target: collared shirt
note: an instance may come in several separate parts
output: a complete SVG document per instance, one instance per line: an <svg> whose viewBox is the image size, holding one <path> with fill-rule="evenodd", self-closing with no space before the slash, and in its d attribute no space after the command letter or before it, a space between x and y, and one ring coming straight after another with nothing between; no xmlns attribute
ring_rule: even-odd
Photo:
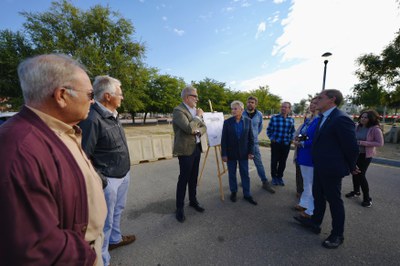
<svg viewBox="0 0 400 266"><path fill-rule="evenodd" d="M195 107L192 108L185 103L183 101L183 104L187 107L193 118L198 117L200 119L201 119L198 115L197 117L197 112ZM200 143L200 137L197 135L195 135L196 139L196 143Z"/></svg>
<svg viewBox="0 0 400 266"><path fill-rule="evenodd" d="M331 113L336 107L337 106L335 106L322 113L322 118L321 118L322 120L319 127L321 128L324 123Z"/></svg>
<svg viewBox="0 0 400 266"><path fill-rule="evenodd" d="M294 136L295 130L294 125L295 123L293 118L291 117L286 117L286 118L280 114L279 114L272 117L267 128L267 135L270 139L271 141L275 141L282 144L286 145L290 144Z"/></svg>
<svg viewBox="0 0 400 266"><path fill-rule="evenodd" d="M235 125L234 123L235 127L236 135L237 139L240 139L240 137L242 134L244 125L244 121L243 121L244 119L242 115L241 118L239 122L238 123L235 119Z"/></svg>
<svg viewBox="0 0 400 266"><path fill-rule="evenodd" d="M106 204L103 190L101 180L82 148L81 143L82 136L80 128L76 126L73 127L64 123L61 121L38 110L28 106L26 106L41 118L46 125L55 133L68 148L74 157L82 172L85 178L85 181L88 198L88 205L89 217L87 230L85 236L85 240L88 242L96 241L100 237L102 237L103 228L107 212ZM101 254L98 254L98 260L101 260Z"/></svg>
<svg viewBox="0 0 400 266"><path fill-rule="evenodd" d="M112 112L101 103L99 101L95 101L97 104L98 102L99 107L104 111L109 113L113 115L113 117L117 119L118 115L118 112L116 110L113 112Z"/></svg>

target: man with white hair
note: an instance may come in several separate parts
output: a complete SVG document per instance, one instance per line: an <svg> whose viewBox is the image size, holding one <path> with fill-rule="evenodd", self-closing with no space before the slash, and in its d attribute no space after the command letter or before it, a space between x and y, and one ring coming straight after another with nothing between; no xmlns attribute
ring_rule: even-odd
<svg viewBox="0 0 400 266"><path fill-rule="evenodd" d="M89 107L93 101L93 92L90 80L83 66L68 56L57 54L47 54L33 57L23 61L18 68L18 73L25 103L20 112L0 127L0 159L2 163L0 170L0 210L1 216L0 237L0 260L2 265L103 265L101 257L102 232L106 213L106 207L100 179L81 147L81 130L75 125L88 116Z"/></svg>
<svg viewBox="0 0 400 266"><path fill-rule="evenodd" d="M135 235L121 235L120 224L122 213L125 207L129 188L130 178L130 160L128 147L124 131L118 117L117 107L120 107L123 97L120 81L109 76L97 76L93 84L94 97L95 102L91 107L88 118L79 124L83 131L82 145L84 150L98 172L102 177L105 184L104 192L107 204L107 216L104 228L104 234L105 238L102 253L104 265L108 266L110 262L110 256L109 251L118 247L130 244L136 240Z"/></svg>
<svg viewBox="0 0 400 266"><path fill-rule="evenodd" d="M173 121L174 139L173 154L178 156L180 172L177 184L176 197L176 219L183 224L186 218L184 212L184 204L186 192L186 188L188 187L189 201L189 205L198 212L202 213L206 209L202 208L197 200L196 190L199 166L202 149L201 140L201 136L206 133L206 126L202 119L203 111L201 108L196 108L199 98L197 93L197 89L191 86L186 86L181 93L182 103L173 109Z"/></svg>

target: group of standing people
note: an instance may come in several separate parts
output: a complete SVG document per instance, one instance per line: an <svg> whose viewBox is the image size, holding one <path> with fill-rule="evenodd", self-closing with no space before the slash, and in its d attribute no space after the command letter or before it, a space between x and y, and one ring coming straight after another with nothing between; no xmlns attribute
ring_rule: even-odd
<svg viewBox="0 0 400 266"><path fill-rule="evenodd" d="M372 157L375 153L375 147L383 146L383 137L382 132L378 125L378 116L374 110L362 111L357 127L349 116L338 109L343 99L342 94L337 90L324 90L317 97L312 99L310 106L311 117L305 120L294 143L297 147L297 162L300 166L303 182L303 191L297 209L304 212L294 218L301 224L318 235L321 230L320 226L324 217L327 201L329 205L332 219L332 229L330 235L321 245L330 249L339 247L344 242L344 229L345 213L343 201L341 197L342 178L352 173L355 190L345 195L351 197L359 195L360 183L363 183L364 200L361 206L370 207L371 203L365 174ZM368 146L368 156L366 150L364 146ZM316 111L320 113L316 117Z"/></svg>
<svg viewBox="0 0 400 266"><path fill-rule="evenodd" d="M2 216L0 256L6 265L36 265L40 264L87 265L110 265L110 250L135 242L135 235L123 235L120 228L121 216L125 207L130 183L130 157L126 137L118 117L117 109L124 98L120 81L109 76L97 76L92 85L84 66L66 55L48 54L25 59L17 68L25 103L20 112L0 127L0 137L2 144L0 159L3 163L0 169L0 212ZM276 193L270 185L285 186L283 176L292 140L298 149L297 156L304 182L304 189L298 206L304 208L305 213L294 218L314 233L319 233L328 200L332 218L332 230L330 236L322 243L325 248L336 248L344 241L344 208L341 196L341 183L344 176L353 173L354 189L345 196L351 198L360 196L361 187L364 199L361 206L370 207L372 203L366 178L366 172L377 147L384 145L377 112L370 110L362 111L357 128L349 117L337 108L343 99L339 90L325 90L312 100L310 106L311 117L307 118L295 137L294 119L289 116L291 105L287 102L282 103L280 114L272 117L266 132L271 141L271 185L267 179L259 148L258 136L262 130L262 114L256 109L257 98L252 96L247 99L247 110L241 101L231 102L232 117L225 120L222 131L221 148L221 159L228 164L230 200L236 203L238 187L236 173L238 164L243 191L243 199L254 205L258 205L251 195L248 160L253 159L262 184L262 188L271 193ZM203 110L196 108L199 97L195 88L189 85L181 93L182 103L173 110L173 129L175 134L173 153L178 156L180 173L178 179L176 193L176 218L180 223L185 221L184 205L187 186L189 197L189 206L202 214L205 210L199 202L196 194L197 180L202 149L202 137L206 132L206 126L202 118Z"/></svg>
<svg viewBox="0 0 400 266"><path fill-rule="evenodd" d="M342 177L353 174L354 190L345 196L350 198L360 196L360 186L364 195L363 207L370 207L372 203L365 174L372 157L375 153L375 148L383 145L382 133L379 127L377 112L370 110L361 113L357 127L350 117L337 108L343 100L343 96L340 91L332 89L322 91L318 96L313 98L310 103L310 116L306 118L295 135L294 119L288 115L291 111L291 105L288 101L281 104L281 113L272 117L266 131L267 135L271 141L271 184L277 186L284 186L284 172L291 144L295 145L297 152L296 162L301 172L303 188L299 203L295 208L301 211L299 216L294 217L299 223L319 235L326 208L326 201L329 205L332 219L332 226L331 235L321 244L326 248L336 248L343 243L345 213L343 201L341 197ZM224 121L221 140L221 158L228 165L229 185L231 193L230 200L236 203L238 190L237 177L237 165L239 170L243 192L243 199L254 205L258 205L251 195L248 160L253 159L264 189L272 193L276 193L267 180L259 149L258 136L262 130L262 113L256 110L257 102L257 97L251 96L247 100L247 111L241 101L233 101L231 105L231 112L232 116ZM183 158L179 157L181 173L179 177L177 193L177 208L176 217L179 222L184 221L182 196L178 197L178 191L182 191L181 180L188 180L190 205L198 211L203 212L205 208L199 207L195 191L201 147L195 142L205 129L201 116L203 111L192 106L191 116L189 111L190 96L196 104L198 97L196 89L190 87L189 92L182 94L183 100L188 104L178 106L174 111L174 121L177 112L185 112L183 127L178 122L174 122L175 139L174 151L178 148L179 138L177 132L186 128L186 134L190 136L191 149L188 156L196 156L188 163L184 163ZM183 165L194 171L187 175ZM186 142L185 147L190 147Z"/></svg>

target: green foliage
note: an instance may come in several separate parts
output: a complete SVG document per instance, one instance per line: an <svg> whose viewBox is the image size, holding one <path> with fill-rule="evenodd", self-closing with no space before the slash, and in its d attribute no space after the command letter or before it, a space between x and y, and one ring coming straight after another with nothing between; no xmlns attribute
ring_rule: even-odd
<svg viewBox="0 0 400 266"><path fill-rule="evenodd" d="M20 62L25 58L33 54L33 50L30 45L28 41L21 32L14 33L8 30L2 30L0 33L0 98L11 98L8 102L15 110L22 104L22 92L20 88L17 72L17 67Z"/></svg>
<svg viewBox="0 0 400 266"><path fill-rule="evenodd" d="M302 99L299 103L294 103L292 108L292 112L296 114L304 114L306 112L307 106L307 101L306 99Z"/></svg>
<svg viewBox="0 0 400 266"><path fill-rule="evenodd" d="M10 65L10 69L14 70L21 59L33 54L54 53L64 53L70 55L79 60L86 66L91 77L107 74L120 80L124 91L126 101L130 103L123 106L126 111L133 112L144 107L142 103L145 71L142 61L145 51L144 45L133 41L134 28L131 22L121 17L119 13L111 11L109 7L103 7L98 4L87 11L83 11L75 7L69 2L65 0L53 2L49 10L41 13L24 12L20 13L27 19L23 26L30 42L28 43L21 34L14 34L4 31L0 41L7 43L11 52L7 53L2 49L0 57L5 57L5 62ZM17 79L16 72L9 73L10 79L5 75L1 76L0 86L11 88L5 94L10 97L21 98L20 87L14 85ZM12 56L12 51L24 48L24 52ZM9 40L14 40L14 44Z"/></svg>
<svg viewBox="0 0 400 266"><path fill-rule="evenodd" d="M145 107L145 112L162 113L172 113L173 108L178 105L181 101L181 92L186 84L182 78L173 77L169 75L161 75L154 73L152 77L149 81L146 92L148 98Z"/></svg>
<svg viewBox="0 0 400 266"><path fill-rule="evenodd" d="M356 104L361 104L367 107L376 108L383 105L393 108L399 108L400 104L400 32L398 32L394 40L382 51L380 55L368 54L360 56L356 61L360 68L355 72L360 82L353 87L354 94L351 98L352 102Z"/></svg>
<svg viewBox="0 0 400 266"><path fill-rule="evenodd" d="M47 11L35 13L31 12L21 12L27 21L23 24L25 35L5 30L0 32L0 98L10 98L9 102L13 102L15 107L22 103L22 95L16 71L18 64L27 57L38 54L51 53L62 53L67 54L81 61L87 68L89 75L92 79L98 75L109 75L121 80L124 99L120 111L134 114L138 112L169 113L181 101L180 92L186 84L182 78L159 74L157 68L149 68L145 66L142 60L145 54L145 46L133 40L135 29L132 23L124 18L117 12L112 11L108 6L95 5L86 11L78 9L67 0L60 0L52 3L51 7ZM278 112L281 98L270 93L267 86L250 92L234 91L226 87L225 83L206 78L201 81L192 83L198 90L200 98L198 105L206 111L210 111L209 99L213 106L213 110L230 114L230 103L234 100L241 100L244 104L251 93L259 98L259 110L265 113Z"/></svg>
<svg viewBox="0 0 400 266"><path fill-rule="evenodd" d="M270 94L269 87L267 86L260 86L258 89L250 91L248 94L248 96L252 95L257 97L258 99L258 105L257 109L261 111L264 114L273 114L279 112L280 106L282 99L278 96L271 93Z"/></svg>
<svg viewBox="0 0 400 266"><path fill-rule="evenodd" d="M199 97L198 107L203 109L204 111L209 112L211 111L209 101L211 101L213 111L223 112L225 113L230 112L229 101L230 90L225 87L225 83L214 80L206 77L203 81L195 82L192 84L197 90Z"/></svg>

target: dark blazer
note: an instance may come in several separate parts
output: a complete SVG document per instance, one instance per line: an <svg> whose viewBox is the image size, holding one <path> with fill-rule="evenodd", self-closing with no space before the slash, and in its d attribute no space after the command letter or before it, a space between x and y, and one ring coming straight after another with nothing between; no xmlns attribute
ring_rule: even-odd
<svg viewBox="0 0 400 266"><path fill-rule="evenodd" d="M251 119L247 117L242 117L244 123L243 128L242 134L238 140L235 129L235 117L232 117L225 120L224 122L221 141L221 157L227 156L229 160L247 160L249 154L254 154L254 139L252 129Z"/></svg>
<svg viewBox="0 0 400 266"><path fill-rule="evenodd" d="M348 115L336 108L335 108L327 118L321 128L317 129L314 137L314 141L312 147L312 157L314 165L314 174L330 177L343 177L349 175L351 171L356 168L356 162L359 151L355 134L355 124Z"/></svg>

